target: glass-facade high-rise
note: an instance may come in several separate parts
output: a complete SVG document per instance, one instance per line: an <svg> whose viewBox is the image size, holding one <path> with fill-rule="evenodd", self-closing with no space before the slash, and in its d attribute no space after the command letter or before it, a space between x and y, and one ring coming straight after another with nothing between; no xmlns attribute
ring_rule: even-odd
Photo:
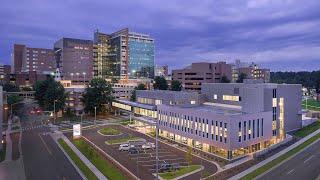
<svg viewBox="0 0 320 180"><path fill-rule="evenodd" d="M114 82L118 80L148 78L154 78L154 40L147 35L132 33L126 28L111 34L107 34L101 33L97 31L94 34L94 57L95 61L94 68L95 76L104 78L110 80Z"/></svg>
<svg viewBox="0 0 320 180"><path fill-rule="evenodd" d="M154 76L154 44L153 40L144 38L142 39L133 37L129 37L129 69L128 67L129 73L129 78L153 78Z"/></svg>

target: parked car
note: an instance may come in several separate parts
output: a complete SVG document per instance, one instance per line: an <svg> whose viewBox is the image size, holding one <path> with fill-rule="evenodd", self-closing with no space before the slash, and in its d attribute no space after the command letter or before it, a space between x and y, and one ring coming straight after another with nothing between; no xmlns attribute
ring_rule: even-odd
<svg viewBox="0 0 320 180"><path fill-rule="evenodd" d="M136 147L133 145L125 144L121 144L119 147L119 151L127 151L131 148Z"/></svg>
<svg viewBox="0 0 320 180"><path fill-rule="evenodd" d="M171 165L168 163L162 163L164 164L160 164L159 168L159 172L164 172L172 170L171 169Z"/></svg>
<svg viewBox="0 0 320 180"><path fill-rule="evenodd" d="M130 155L131 154L138 154L139 152L139 150L135 147L130 147L128 151Z"/></svg>
<svg viewBox="0 0 320 180"><path fill-rule="evenodd" d="M179 170L180 168L180 164L178 163L172 163L171 166L171 170Z"/></svg>
<svg viewBox="0 0 320 180"><path fill-rule="evenodd" d="M154 149L155 148L155 144L153 143L149 142L147 143L142 145L142 149Z"/></svg>

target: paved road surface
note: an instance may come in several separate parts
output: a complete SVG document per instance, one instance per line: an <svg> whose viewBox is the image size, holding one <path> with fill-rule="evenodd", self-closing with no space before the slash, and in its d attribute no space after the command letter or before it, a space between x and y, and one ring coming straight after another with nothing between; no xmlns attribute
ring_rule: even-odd
<svg viewBox="0 0 320 180"><path fill-rule="evenodd" d="M23 157L25 172L27 180L70 180L78 180L82 179L75 169L64 155L57 145L49 135L43 135L42 132L47 132L50 130L47 128L37 128L29 131L23 132L22 139L22 149Z"/></svg>
<svg viewBox="0 0 320 180"><path fill-rule="evenodd" d="M318 141L318 142L301 152L291 159L287 161L286 162L275 169L269 172L259 179L260 180L271 180L269 179L276 180L281 180L285 179L290 180L313 180L320 176L320 141Z"/></svg>

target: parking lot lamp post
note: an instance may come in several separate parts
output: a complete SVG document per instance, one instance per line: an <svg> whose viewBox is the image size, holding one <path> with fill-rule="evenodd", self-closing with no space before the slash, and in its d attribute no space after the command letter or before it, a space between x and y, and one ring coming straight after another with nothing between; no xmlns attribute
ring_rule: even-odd
<svg viewBox="0 0 320 180"><path fill-rule="evenodd" d="M158 163L158 121L157 119L156 126L156 179L158 180L159 179L158 168L159 164Z"/></svg>
<svg viewBox="0 0 320 180"><path fill-rule="evenodd" d="M56 112L55 104L57 100L54 100L54 110L53 114L54 118L54 123L55 125L56 118L56 114L55 110Z"/></svg>
<svg viewBox="0 0 320 180"><path fill-rule="evenodd" d="M94 125L96 125L96 109L97 109L95 105L94 110L95 108L95 114Z"/></svg>

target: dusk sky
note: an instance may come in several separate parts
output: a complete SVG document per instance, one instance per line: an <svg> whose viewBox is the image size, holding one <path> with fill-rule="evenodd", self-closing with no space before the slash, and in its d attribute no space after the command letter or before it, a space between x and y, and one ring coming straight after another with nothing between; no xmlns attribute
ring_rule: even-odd
<svg viewBox="0 0 320 180"><path fill-rule="evenodd" d="M98 28L101 32L110 33L129 26L131 31L149 34L155 39L156 53L155 63L161 65L168 64L170 69L181 68L193 62L200 61L214 62L224 60L232 63L236 58L245 61L254 61L274 71L320 70L320 0L314 0L210 0L170 0L165 1L143 0L112 1L108 0L52 0L48 1L42 0L3 0L0 6L0 61L9 65L14 43L21 43L31 47L52 48L54 42L63 37L93 39L93 31Z"/></svg>

